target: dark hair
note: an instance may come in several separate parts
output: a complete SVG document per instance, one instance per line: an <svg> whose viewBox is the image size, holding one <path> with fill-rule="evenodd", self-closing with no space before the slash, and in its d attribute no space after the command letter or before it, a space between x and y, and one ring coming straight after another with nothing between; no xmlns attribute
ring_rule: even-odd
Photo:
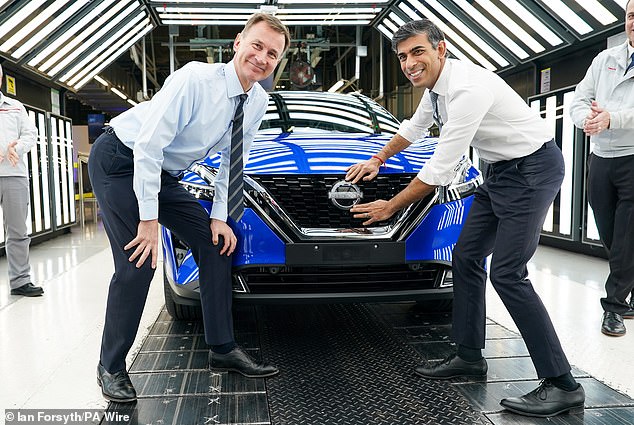
<svg viewBox="0 0 634 425"><path fill-rule="evenodd" d="M285 41L284 51L280 53L280 59L288 49L290 45L290 34L288 29L279 19L272 15L267 13L260 12L253 14L243 28L242 33L247 33L251 27L260 22L264 22L272 29L279 33L284 35Z"/></svg>
<svg viewBox="0 0 634 425"><path fill-rule="evenodd" d="M421 34L426 34L433 48L437 49L439 42L445 40L444 34L434 23L427 19L422 19L420 20L410 21L401 26L394 34L392 40L392 48L394 52L397 52L397 48L399 43L413 36Z"/></svg>

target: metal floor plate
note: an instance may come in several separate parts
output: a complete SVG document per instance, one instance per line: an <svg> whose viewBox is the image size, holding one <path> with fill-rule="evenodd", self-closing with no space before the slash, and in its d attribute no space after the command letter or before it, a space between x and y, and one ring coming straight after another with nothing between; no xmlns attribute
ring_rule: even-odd
<svg viewBox="0 0 634 425"><path fill-rule="evenodd" d="M562 415L549 419L527 418L505 412L498 403L501 398L523 394L535 388L538 382L524 343L519 335L487 319L487 341L484 353L489 365L487 380L473 381L459 378L446 381L431 381L417 377L412 369L422 361L441 359L456 350L449 338L451 319L448 314L427 314L412 303L391 304L345 304L237 306L233 310L237 342L258 359L261 355L281 368L281 374L270 379L247 379L238 374L210 372L207 368L207 347L204 340L202 323L173 321L165 311L159 316L130 368L130 375L139 397L137 403L123 404L110 403L108 410L131 415L128 422L113 422L119 425L219 425L230 424L253 425L320 425L339 424L362 425L452 424L513 425L610 425L634 423L634 401L573 367L573 374L586 390L586 411L578 415Z"/></svg>
<svg viewBox="0 0 634 425"><path fill-rule="evenodd" d="M405 340L398 338L367 306L355 304L337 305L282 306L258 308L258 317L261 330L263 357L284 367L280 376L267 382L272 424L282 424L486 424L483 416L472 408L465 398L448 383L424 380L414 374L413 369L419 362L416 352Z"/></svg>

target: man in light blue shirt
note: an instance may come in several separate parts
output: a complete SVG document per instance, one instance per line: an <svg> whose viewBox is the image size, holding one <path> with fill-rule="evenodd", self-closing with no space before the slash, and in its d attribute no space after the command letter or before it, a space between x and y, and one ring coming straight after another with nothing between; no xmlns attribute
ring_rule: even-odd
<svg viewBox="0 0 634 425"><path fill-rule="evenodd" d="M235 344L231 311L231 256L237 244L237 238L227 223L232 135L243 133L243 156L247 153L267 107L268 95L257 82L269 77L288 48L290 41L288 29L273 15L259 13L252 16L234 42L235 57L227 64L190 63L172 74L151 101L140 104L111 120L111 125L92 147L89 162L90 179L102 212L103 221L111 245L116 270L110 284L97 380L106 399L118 402L135 401L136 393L126 372L125 359L135 338L148 291L157 263L159 222L176 234L189 245L199 268L201 297L206 341L211 347L209 358L212 369L235 371L249 377L264 377L278 374L278 368L254 360ZM178 176L192 164L216 152L223 154L215 184L214 204L210 215L178 182ZM238 123L238 117L242 117L242 131Z"/></svg>

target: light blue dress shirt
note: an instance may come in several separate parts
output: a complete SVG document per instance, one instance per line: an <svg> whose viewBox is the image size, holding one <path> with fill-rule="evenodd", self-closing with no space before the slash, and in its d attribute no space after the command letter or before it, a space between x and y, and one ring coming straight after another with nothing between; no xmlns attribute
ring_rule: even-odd
<svg viewBox="0 0 634 425"><path fill-rule="evenodd" d="M224 221L227 219L229 156L232 122L239 95L245 93L237 76L233 60L227 64L209 64L198 62L191 62L169 76L164 85L150 101L141 103L111 120L110 124L119 139L134 151L134 190L138 201L140 220L158 219L158 194L160 190L161 169L177 176L192 164L214 153L221 152L221 164L215 183L214 201L210 217ZM257 82L248 93L248 98L244 106L244 163L246 163L249 150L266 110L269 96Z"/></svg>

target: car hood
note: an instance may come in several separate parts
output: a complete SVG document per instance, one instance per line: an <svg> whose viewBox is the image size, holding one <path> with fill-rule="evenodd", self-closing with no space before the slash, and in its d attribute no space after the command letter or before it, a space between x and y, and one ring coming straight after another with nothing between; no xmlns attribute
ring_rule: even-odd
<svg viewBox="0 0 634 425"><path fill-rule="evenodd" d="M369 158L376 153L390 140L390 136L354 134L345 133L325 135L319 134L293 134L286 133L278 135L257 135L250 150L249 159L245 167L245 174L323 174L344 173L349 166ZM387 168L381 173L417 173L431 156L437 142L437 138L425 138L414 143L404 152L399 153L388 160ZM220 157L217 153L203 162L211 167L219 167Z"/></svg>

